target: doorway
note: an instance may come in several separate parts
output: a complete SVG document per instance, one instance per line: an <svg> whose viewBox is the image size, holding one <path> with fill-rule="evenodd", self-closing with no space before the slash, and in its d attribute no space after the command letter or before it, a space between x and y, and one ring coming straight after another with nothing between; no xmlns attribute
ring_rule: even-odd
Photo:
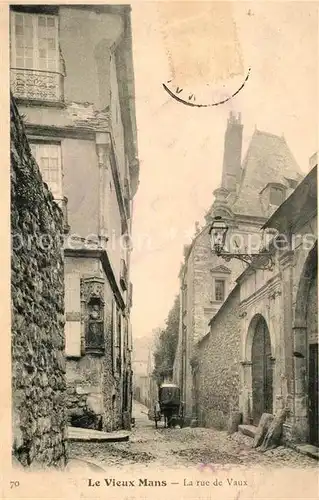
<svg viewBox="0 0 319 500"><path fill-rule="evenodd" d="M269 331L266 322L262 316L261 316L256 325L253 339L252 348L252 389L253 407L252 409L253 425L258 425L260 418L263 413L273 413L273 374L271 354L271 343Z"/></svg>
<svg viewBox="0 0 319 500"><path fill-rule="evenodd" d="M318 419L318 394L319 390L318 375L318 343L314 344L309 344L309 376L308 399L309 431L310 444L315 446L319 446L318 427L319 424Z"/></svg>
<svg viewBox="0 0 319 500"><path fill-rule="evenodd" d="M318 393L319 389L318 376L318 299L317 276L316 267L313 271L313 275L310 284L307 302L307 330L308 352L308 416L309 438L310 444L318 446L319 442L318 435Z"/></svg>

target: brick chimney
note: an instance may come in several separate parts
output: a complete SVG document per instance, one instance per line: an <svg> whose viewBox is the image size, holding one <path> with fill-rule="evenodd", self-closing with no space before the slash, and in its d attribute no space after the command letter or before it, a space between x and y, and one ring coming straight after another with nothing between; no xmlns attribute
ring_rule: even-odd
<svg viewBox="0 0 319 500"><path fill-rule="evenodd" d="M242 140L243 125L241 123L241 115L239 112L236 116L233 112L230 112L226 129L224 143L224 155L223 164L222 183L221 187L226 189L230 192L235 192L237 184L240 180L241 166Z"/></svg>

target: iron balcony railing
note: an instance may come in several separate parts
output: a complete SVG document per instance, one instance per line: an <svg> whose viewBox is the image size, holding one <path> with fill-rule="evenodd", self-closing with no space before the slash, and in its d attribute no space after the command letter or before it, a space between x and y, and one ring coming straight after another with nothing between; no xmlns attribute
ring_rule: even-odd
<svg viewBox="0 0 319 500"><path fill-rule="evenodd" d="M60 102L64 100L63 87L64 76L62 73L58 72L43 70L38 70L23 68L11 68L10 73L11 89L13 94L16 98L25 99L56 102Z"/></svg>

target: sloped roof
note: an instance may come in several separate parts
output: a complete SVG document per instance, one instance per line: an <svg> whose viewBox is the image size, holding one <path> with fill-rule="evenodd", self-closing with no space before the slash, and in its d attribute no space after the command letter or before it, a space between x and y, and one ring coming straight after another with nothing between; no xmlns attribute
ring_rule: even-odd
<svg viewBox="0 0 319 500"><path fill-rule="evenodd" d="M276 228L279 232L284 234L287 230L287 228L294 228L305 213L312 217L314 211L317 211L317 164L307 175L294 191L274 213L262 228Z"/></svg>
<svg viewBox="0 0 319 500"><path fill-rule="evenodd" d="M242 166L242 174L238 194L232 207L234 213L245 215L251 215L263 217L270 215L265 213L260 199L260 193L266 186L269 182L287 185L287 178L294 179L299 182L303 177L302 173L291 152L284 138L270 133L255 130Z"/></svg>

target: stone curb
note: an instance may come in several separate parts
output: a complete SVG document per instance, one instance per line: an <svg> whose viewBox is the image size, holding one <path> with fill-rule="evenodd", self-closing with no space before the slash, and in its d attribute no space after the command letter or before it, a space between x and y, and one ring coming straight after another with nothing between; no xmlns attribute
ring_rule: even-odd
<svg viewBox="0 0 319 500"><path fill-rule="evenodd" d="M67 438L68 442L127 442L131 433L122 431L109 433L90 429L76 428L68 427L68 436Z"/></svg>
<svg viewBox="0 0 319 500"><path fill-rule="evenodd" d="M103 467L100 463L90 459L91 460L70 457L70 459L69 459L65 470L69 471L73 471L71 470L78 465L84 465L84 467L88 467L95 471L96 472L106 472L106 468Z"/></svg>
<svg viewBox="0 0 319 500"><path fill-rule="evenodd" d="M319 460L319 448L316 447L311 445L303 444L299 444L287 443L286 446L292 449L300 454L307 456L316 460Z"/></svg>

